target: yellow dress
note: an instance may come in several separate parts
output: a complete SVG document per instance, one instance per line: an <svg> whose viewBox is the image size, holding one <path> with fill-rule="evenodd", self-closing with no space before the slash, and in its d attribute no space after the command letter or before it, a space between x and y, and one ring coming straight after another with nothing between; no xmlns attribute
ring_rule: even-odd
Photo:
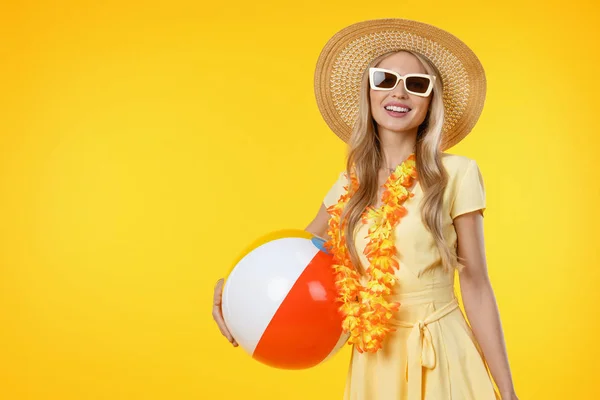
<svg viewBox="0 0 600 400"><path fill-rule="evenodd" d="M479 345L458 304L454 289L454 273L444 271L441 267L441 259L433 238L421 221L419 204L424 196L418 181L413 189L414 196L403 203L408 212L395 228L397 256L400 266L396 274L398 280L393 298L401 303L400 307L392 321L396 331L387 335L382 344L383 348L376 353L363 353L353 350L345 388L344 400L499 400L500 396L494 387ZM463 156L443 153L442 161L449 175L449 181L444 197L443 230L448 244L456 251L457 236L452 220L459 215L480 209L485 211L485 191L482 176L476 161ZM327 207L337 202L347 183L345 173L341 172L337 180L323 200ZM356 246L364 266L369 264L363 252L367 242L368 224L361 224L355 237Z"/></svg>

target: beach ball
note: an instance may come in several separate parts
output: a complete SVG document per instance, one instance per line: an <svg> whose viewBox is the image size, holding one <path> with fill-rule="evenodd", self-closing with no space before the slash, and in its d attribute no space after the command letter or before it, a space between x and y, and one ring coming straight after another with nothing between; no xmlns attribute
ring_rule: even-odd
<svg viewBox="0 0 600 400"><path fill-rule="evenodd" d="M303 369L312 367L329 359L346 343L348 336L342 332L342 323L332 267L332 257L323 246L323 241L302 230L286 230L272 233L259 239L241 254L225 281L222 297L222 309L225 323L239 345L257 361L276 368L289 369Z"/></svg>

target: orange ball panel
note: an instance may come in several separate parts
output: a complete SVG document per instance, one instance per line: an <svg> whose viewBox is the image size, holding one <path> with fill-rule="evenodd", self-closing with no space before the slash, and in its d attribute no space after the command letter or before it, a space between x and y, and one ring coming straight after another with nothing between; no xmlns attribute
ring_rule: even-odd
<svg viewBox="0 0 600 400"><path fill-rule="evenodd" d="M307 266L294 285L267 327L256 348L253 357L259 361L274 367L288 369L298 369L309 368L318 364L327 357L337 344L342 334L342 318L338 311L339 303L336 299L336 293L334 277L331 269L332 261L332 256L320 250Z"/></svg>

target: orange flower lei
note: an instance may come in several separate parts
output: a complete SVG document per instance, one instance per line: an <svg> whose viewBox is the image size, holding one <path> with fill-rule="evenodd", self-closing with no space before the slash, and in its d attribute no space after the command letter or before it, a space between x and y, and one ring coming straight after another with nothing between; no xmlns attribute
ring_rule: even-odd
<svg viewBox="0 0 600 400"><path fill-rule="evenodd" d="M377 352L386 334L395 330L386 325L401 304L397 302L388 302L384 297L391 294L396 281L395 270L399 268L393 234L394 227L407 212L403 204L406 199L415 196L407 190L417 177L415 156L412 152L407 159L395 169L386 181L381 206L377 209L369 205L362 216L362 222L366 224L371 218L374 224L369 227L368 234L369 241L365 248L364 253L370 264L366 270L367 286L361 284L359 274L352 265L346 246L346 238L344 234L344 226L340 226L341 213L345 204L356 191L359 184L353 170L351 173L352 193L349 193L348 185L343 188L347 191L339 197L338 203L327 208L330 214L328 234L331 240L326 242L325 246L333 254L333 265L338 293L338 301L342 303L339 309L344 318L342 326L344 333L351 332L347 343L354 344L359 352Z"/></svg>

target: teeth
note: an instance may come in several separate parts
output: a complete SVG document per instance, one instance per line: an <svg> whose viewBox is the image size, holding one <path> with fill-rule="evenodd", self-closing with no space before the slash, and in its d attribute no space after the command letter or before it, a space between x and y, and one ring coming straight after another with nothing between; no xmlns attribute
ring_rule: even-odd
<svg viewBox="0 0 600 400"><path fill-rule="evenodd" d="M406 112L411 111L407 108L400 107L394 106L386 106L385 109L388 110L399 112Z"/></svg>

